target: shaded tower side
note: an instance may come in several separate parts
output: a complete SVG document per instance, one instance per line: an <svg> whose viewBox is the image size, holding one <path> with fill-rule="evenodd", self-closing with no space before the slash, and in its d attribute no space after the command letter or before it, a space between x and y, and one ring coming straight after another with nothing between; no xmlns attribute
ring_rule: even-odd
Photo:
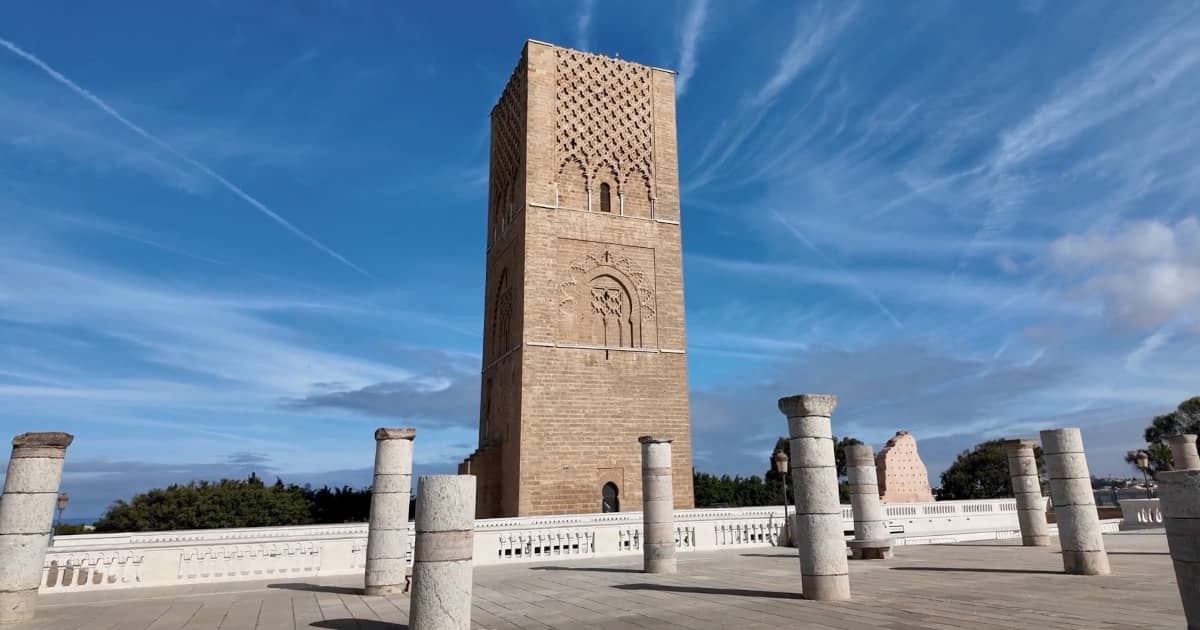
<svg viewBox="0 0 1200 630"><path fill-rule="evenodd" d="M642 502L639 435L654 435L674 439L672 462L676 508L693 506L675 123L673 72L530 41L526 46L527 138L525 163L524 290L521 361L519 489L517 515L598 512L606 507L636 511Z"/></svg>
<svg viewBox="0 0 1200 630"><path fill-rule="evenodd" d="M474 474L477 480L476 511L479 518L516 514L519 487L521 394L524 285L525 166L527 118L527 64L524 52L499 100L491 112L486 265L478 449L459 466L459 474Z"/></svg>

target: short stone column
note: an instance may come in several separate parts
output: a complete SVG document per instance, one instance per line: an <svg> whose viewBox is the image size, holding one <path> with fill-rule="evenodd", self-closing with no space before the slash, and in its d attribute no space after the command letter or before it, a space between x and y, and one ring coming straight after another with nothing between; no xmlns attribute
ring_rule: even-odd
<svg viewBox="0 0 1200 630"><path fill-rule="evenodd" d="M1185 614L1188 628L1200 628L1200 469L1160 472L1157 477L1160 501L1163 513L1166 535Z"/></svg>
<svg viewBox="0 0 1200 630"><path fill-rule="evenodd" d="M375 431L376 449L365 566L365 595L382 595L403 592L407 579L407 554L409 550L409 500L410 496L413 446L416 430L412 428L380 428Z"/></svg>
<svg viewBox="0 0 1200 630"><path fill-rule="evenodd" d="M795 497L797 546L801 563L803 597L815 600L845 600L850 598L847 558L838 488L838 482L830 417L837 401L834 395L804 394L779 399L778 408L787 418L790 440L791 475Z"/></svg>
<svg viewBox="0 0 1200 630"><path fill-rule="evenodd" d="M476 481L472 475L433 475L419 477L416 501L416 535L410 609L410 626L416 630L469 630L471 618L473 568L472 564Z"/></svg>
<svg viewBox="0 0 1200 630"><path fill-rule="evenodd" d="M671 438L643 436L638 438L642 448L643 541L644 571L648 573L673 573L677 571L672 478Z"/></svg>
<svg viewBox="0 0 1200 630"><path fill-rule="evenodd" d="M1030 439L1013 439L1004 441L1012 486L1017 506L1022 542L1024 546L1048 546L1050 542L1049 530L1046 513L1046 502L1041 492L1040 480L1034 448L1037 441Z"/></svg>
<svg viewBox="0 0 1200 630"><path fill-rule="evenodd" d="M56 507L66 450L73 440L72 434L59 432L23 433L15 437L0 502L0 624L20 623L33 619Z"/></svg>
<svg viewBox="0 0 1200 630"><path fill-rule="evenodd" d="M1168 444L1172 454L1173 470L1179 471L1200 469L1200 455L1197 450L1197 436L1193 434L1184 434L1168 437Z"/></svg>
<svg viewBox="0 0 1200 630"><path fill-rule="evenodd" d="M1106 575L1111 572L1102 536L1080 430L1076 427L1040 431L1045 462L1049 478L1051 498L1055 511L1065 573L1084 575Z"/></svg>
<svg viewBox="0 0 1200 630"><path fill-rule="evenodd" d="M853 511L855 538L848 543L855 559L888 559L893 556L892 545L878 489L877 474L873 452L870 445L859 445L846 446L848 482L848 490Z"/></svg>

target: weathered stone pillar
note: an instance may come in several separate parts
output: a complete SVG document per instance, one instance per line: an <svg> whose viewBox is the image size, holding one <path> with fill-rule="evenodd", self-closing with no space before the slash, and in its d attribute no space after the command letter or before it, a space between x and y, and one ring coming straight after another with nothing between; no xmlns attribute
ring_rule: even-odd
<svg viewBox="0 0 1200 630"><path fill-rule="evenodd" d="M1024 546L1048 546L1050 542L1049 529L1047 521L1045 500L1041 493L1040 481L1034 448L1037 442L1030 439L1012 439L1004 442L1006 449L1012 488L1016 499L1022 542Z"/></svg>
<svg viewBox="0 0 1200 630"><path fill-rule="evenodd" d="M416 535L410 609L410 626L416 630L469 630L471 617L473 568L472 564L476 479L468 475L433 475L419 477L416 501Z"/></svg>
<svg viewBox="0 0 1200 630"><path fill-rule="evenodd" d="M790 459L793 488L795 495L797 544L801 564L803 597L815 600L845 600L850 598L848 567L838 489L838 483L830 418L837 400L833 395L803 394L779 399L779 409L787 417L790 439Z"/></svg>
<svg viewBox="0 0 1200 630"><path fill-rule="evenodd" d="M1179 471L1200 469L1200 455L1197 450L1197 436L1193 434L1185 434L1168 437L1168 442L1172 457L1174 470Z"/></svg>
<svg viewBox="0 0 1200 630"><path fill-rule="evenodd" d="M674 513L672 479L671 439L647 436L638 438L642 446L643 541L644 571L648 573L676 573L676 557L675 530L673 520Z"/></svg>
<svg viewBox="0 0 1200 630"><path fill-rule="evenodd" d="M1189 629L1200 628L1200 470L1178 470L1159 473L1157 477L1161 507L1164 514L1164 523L1171 556L1174 566L1178 589L1180 593Z"/></svg>
<svg viewBox="0 0 1200 630"><path fill-rule="evenodd" d="M878 490L877 474L873 452L870 445L859 445L846 446L848 489L854 516L855 539L848 543L855 559L888 559L893 556L891 539L887 528L885 516Z"/></svg>
<svg viewBox="0 0 1200 630"><path fill-rule="evenodd" d="M1111 572L1103 541L1080 430L1076 427L1040 431L1045 462L1049 478L1051 498L1055 511L1065 573L1085 575L1106 575Z"/></svg>
<svg viewBox="0 0 1200 630"><path fill-rule="evenodd" d="M0 502L0 624L20 623L34 618L38 591L53 523L66 449L74 439L71 434L59 432L25 433L15 437Z"/></svg>
<svg viewBox="0 0 1200 630"><path fill-rule="evenodd" d="M406 581L409 521L408 513L411 481L413 443L416 431L412 428L380 428L375 431L376 451L370 510L365 572L365 595L381 595L402 592Z"/></svg>

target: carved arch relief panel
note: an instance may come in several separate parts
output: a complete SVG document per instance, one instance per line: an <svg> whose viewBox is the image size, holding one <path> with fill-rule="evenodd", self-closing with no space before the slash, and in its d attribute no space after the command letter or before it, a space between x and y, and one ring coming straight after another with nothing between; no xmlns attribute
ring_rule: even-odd
<svg viewBox="0 0 1200 630"><path fill-rule="evenodd" d="M600 211L598 196L601 184L611 186L611 213L650 218L654 183L652 94L650 69L603 56L560 48L557 52L556 79L556 150L559 166L556 181L559 193L558 204L567 208Z"/></svg>
<svg viewBox="0 0 1200 630"><path fill-rule="evenodd" d="M652 250L642 248L560 239L558 254L559 275L556 306L558 313L555 335L557 343L613 348L657 348L658 344Z"/></svg>

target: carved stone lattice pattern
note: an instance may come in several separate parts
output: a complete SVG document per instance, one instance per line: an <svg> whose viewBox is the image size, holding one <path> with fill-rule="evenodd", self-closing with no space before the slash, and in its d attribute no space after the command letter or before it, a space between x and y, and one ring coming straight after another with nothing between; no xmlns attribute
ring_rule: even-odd
<svg viewBox="0 0 1200 630"><path fill-rule="evenodd" d="M512 288L508 280L508 271L503 270L498 284L495 303L493 309L492 333L493 337L492 350L492 357L498 357L509 349L513 302Z"/></svg>
<svg viewBox="0 0 1200 630"><path fill-rule="evenodd" d="M587 282L589 274L601 267L610 267L617 270L631 281L634 286L626 288L632 296L636 294L643 320L651 320L656 316L653 290L647 286L647 276L631 258L623 256L617 256L606 250L600 256L588 255L571 263L569 270L570 278L560 284L560 309L569 310L574 309L574 295L577 285L581 282ZM615 292L608 296L609 291L605 290L604 302L606 306L598 307L597 298L593 292L592 310L598 314L605 314L599 308L610 308L614 300L618 309L620 308L620 294Z"/></svg>
<svg viewBox="0 0 1200 630"><path fill-rule="evenodd" d="M516 204L516 189L522 161L525 132L524 104L526 91L526 59L522 58L510 79L500 99L492 111L490 170L489 211L493 223L491 241L497 240L505 231L519 210Z"/></svg>
<svg viewBox="0 0 1200 630"><path fill-rule="evenodd" d="M573 161L582 166L589 187L602 169L613 172L621 188L635 176L650 190L653 174L651 118L651 82L650 69L602 56L564 49L557 49L556 142L559 161L559 175Z"/></svg>

